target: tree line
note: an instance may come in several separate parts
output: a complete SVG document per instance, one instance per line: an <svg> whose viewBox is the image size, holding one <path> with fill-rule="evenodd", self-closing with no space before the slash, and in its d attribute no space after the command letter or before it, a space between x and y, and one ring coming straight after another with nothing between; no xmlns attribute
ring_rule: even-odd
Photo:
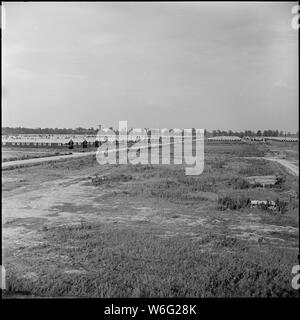
<svg viewBox="0 0 300 320"><path fill-rule="evenodd" d="M210 132L205 130L205 133L206 137L227 136L237 136L241 138L244 137L294 137L298 137L298 131L297 133L293 133L284 131L274 130L259 130L255 131L249 130L241 131L237 131L227 130L229 131L214 130Z"/></svg>
<svg viewBox="0 0 300 320"><path fill-rule="evenodd" d="M92 135L97 134L98 129L92 128L94 127L88 128L84 128L80 127L73 129L75 128L34 128L14 127L3 127L2 130L2 134L12 135L21 134L35 134L39 135L52 134L75 134Z"/></svg>

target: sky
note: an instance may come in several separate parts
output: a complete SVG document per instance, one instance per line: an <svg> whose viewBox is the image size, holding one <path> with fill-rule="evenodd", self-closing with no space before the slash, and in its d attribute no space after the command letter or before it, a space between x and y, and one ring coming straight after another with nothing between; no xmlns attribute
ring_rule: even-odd
<svg viewBox="0 0 300 320"><path fill-rule="evenodd" d="M97 2L17 2L13 3L3 2L5 23L2 32L2 126L45 127L96 127L100 125L117 127L119 120L128 120L128 127L175 128L194 128L229 130L243 130L274 129L298 132L298 30L292 29L291 22L294 16L291 11L296 2L284 3L272 2L260 3L150 2Z"/></svg>

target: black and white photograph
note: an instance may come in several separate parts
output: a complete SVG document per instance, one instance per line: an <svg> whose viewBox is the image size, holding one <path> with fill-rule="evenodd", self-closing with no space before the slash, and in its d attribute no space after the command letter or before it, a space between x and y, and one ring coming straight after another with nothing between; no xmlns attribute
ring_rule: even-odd
<svg viewBox="0 0 300 320"><path fill-rule="evenodd" d="M2 268L1 288L3 300L93 299L109 301L101 298L146 298L149 302L145 308L109 304L98 312L103 315L125 315L129 318L154 315L199 315L199 306L195 308L196 302L187 305L159 303L151 304L151 299L178 298L224 298L298 298L300 285L299 240L299 71L298 55L299 2L187 2L181 1L151 2L59 2L3 1L1 5L1 45L2 203Z"/></svg>

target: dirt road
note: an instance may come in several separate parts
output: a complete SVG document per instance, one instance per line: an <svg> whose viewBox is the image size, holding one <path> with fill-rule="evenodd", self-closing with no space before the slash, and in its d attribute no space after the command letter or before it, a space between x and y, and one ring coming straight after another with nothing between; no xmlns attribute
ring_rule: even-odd
<svg viewBox="0 0 300 320"><path fill-rule="evenodd" d="M2 163L2 170L8 169L12 167L17 167L21 166L21 167L25 166L29 166L41 163L48 162L63 160L74 158L84 157L87 156L95 154L95 151L91 152L74 153L69 155L62 155L47 157L35 158L20 160L9 161Z"/></svg>
<svg viewBox="0 0 300 320"><path fill-rule="evenodd" d="M33 166L37 164L50 162L57 161L62 161L75 158L80 158L93 155L96 155L96 151L93 151L89 152L75 152L71 154L65 155L50 156L48 157L35 158L2 162L2 170L6 170L12 168L31 166ZM186 154L186 159L190 155L192 155L191 146L190 144L185 150ZM161 145L159 144L152 144L151 147L156 149ZM144 145L146 146L140 146L137 148L142 149L147 149L149 145ZM108 153L112 153L116 151L116 149L110 149L109 148ZM119 149L119 151L122 151L127 150L127 146ZM170 143L164 143L160 146L163 146L170 145ZM138 147L131 147L132 151Z"/></svg>
<svg viewBox="0 0 300 320"><path fill-rule="evenodd" d="M299 168L296 163L294 163L291 161L284 159L272 157L243 157L246 159L251 159L266 160L276 162L280 164L286 168L289 173L295 176L299 177Z"/></svg>
<svg viewBox="0 0 300 320"><path fill-rule="evenodd" d="M299 177L299 167L295 164L290 161L284 159L276 158L271 158L265 157L267 158L263 158L263 159L271 161L274 161L279 163L283 166L292 174L298 177Z"/></svg>

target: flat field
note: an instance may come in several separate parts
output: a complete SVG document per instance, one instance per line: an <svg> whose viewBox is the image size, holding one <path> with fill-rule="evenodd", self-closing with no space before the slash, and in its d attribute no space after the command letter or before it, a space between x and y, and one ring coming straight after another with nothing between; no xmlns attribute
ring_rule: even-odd
<svg viewBox="0 0 300 320"><path fill-rule="evenodd" d="M183 165L99 165L94 156L51 163L43 163L38 166L2 171L2 238L3 260L7 275L7 289L4 294L6 298L19 296L84 297L266 297L273 296L286 297L299 295L291 286L293 266L297 264L299 233L298 221L299 197L298 178L278 163L257 158L284 155L287 160L298 161L298 146L294 144L283 145L245 144L215 144L205 144L205 170L200 176L185 176ZM245 177L254 175L279 175L281 179L278 185L266 188L249 186ZM273 200L279 205L277 210L249 207L249 200Z"/></svg>
<svg viewBox="0 0 300 320"><path fill-rule="evenodd" d="M62 149L46 148L27 148L7 147L3 147L2 150L2 162L30 159L35 158L46 157L64 154L68 154L70 153L67 148L63 150Z"/></svg>

